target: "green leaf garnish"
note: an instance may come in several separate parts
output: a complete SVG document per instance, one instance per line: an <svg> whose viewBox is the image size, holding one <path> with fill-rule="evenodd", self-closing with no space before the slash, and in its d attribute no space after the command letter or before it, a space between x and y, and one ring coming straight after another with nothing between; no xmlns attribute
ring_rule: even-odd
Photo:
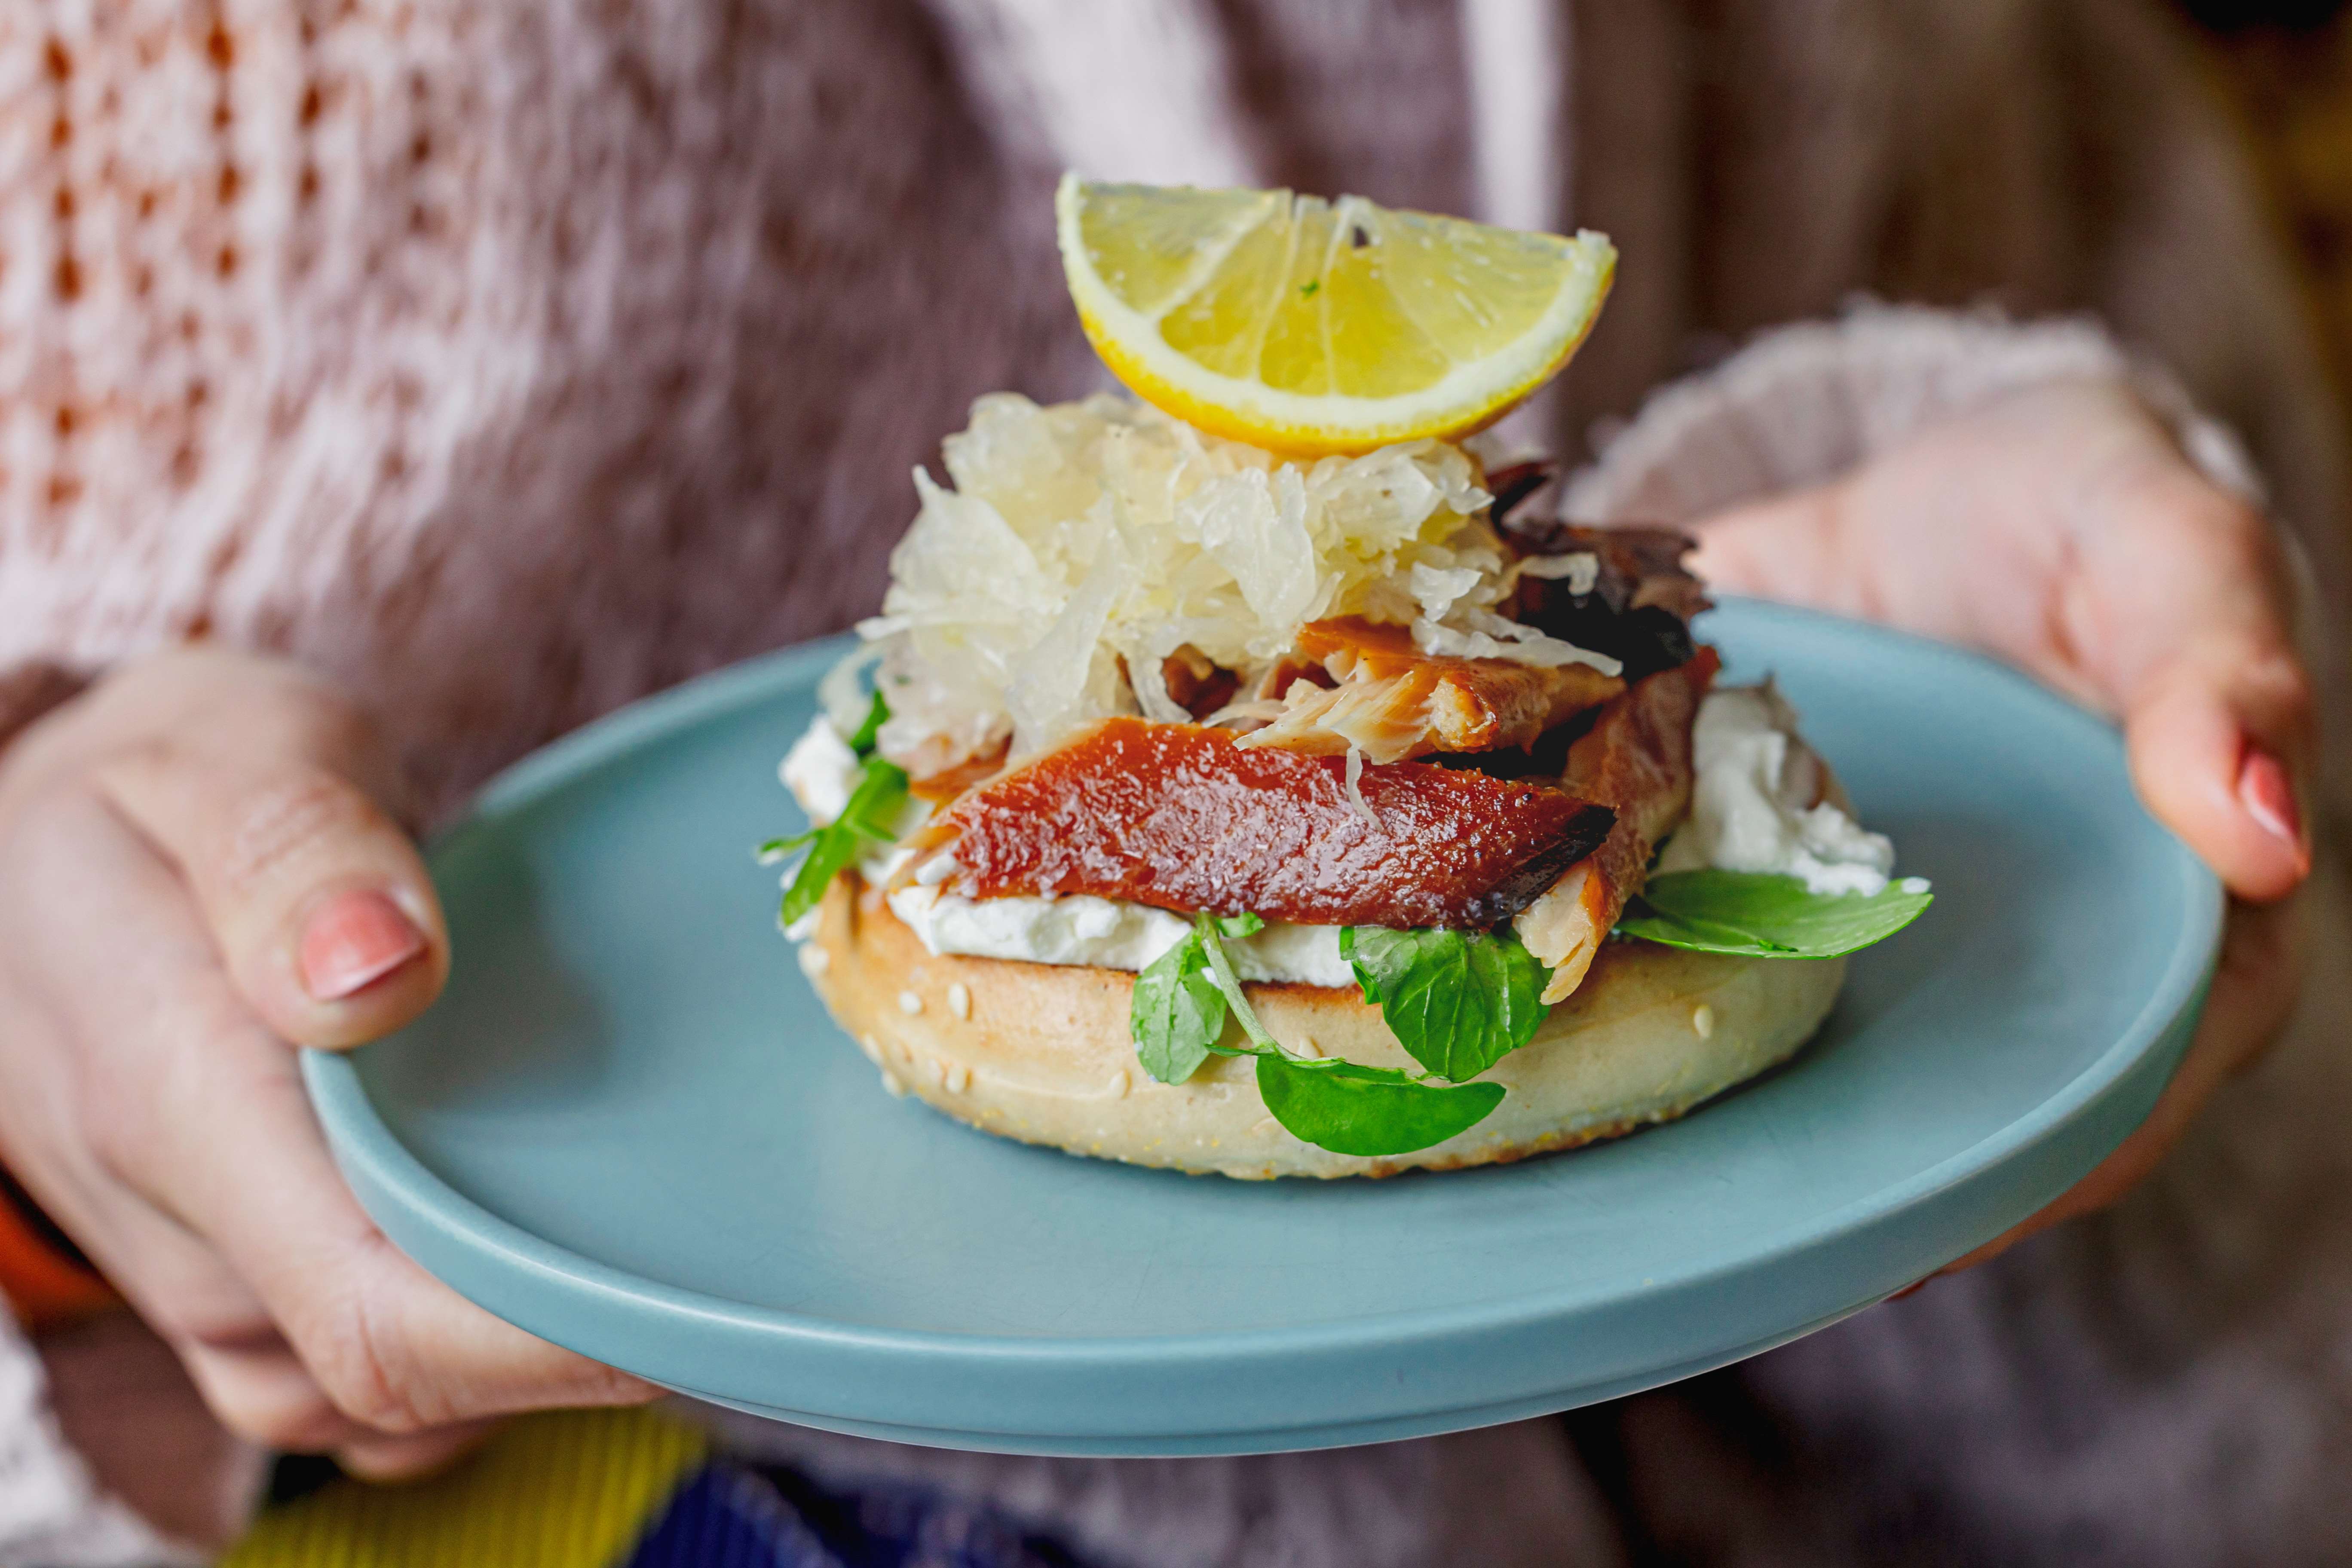
<svg viewBox="0 0 2352 1568"><path fill-rule="evenodd" d="M868 757L875 749L879 730L890 716L890 710L881 692L877 689L874 692L867 712L856 730L848 739L848 744L855 754L862 759Z"/></svg>
<svg viewBox="0 0 2352 1568"><path fill-rule="evenodd" d="M1531 1039L1549 1011L1539 999L1547 973L1515 936L1438 929L1402 931L1366 926L1344 928L1339 940L1368 1001L1379 1006L1389 1027L1410 1055L1432 1074L1457 1083L1470 1080Z"/></svg>
<svg viewBox="0 0 2352 1568"><path fill-rule="evenodd" d="M1228 931L1225 920L1202 913L1196 916L1194 939L1205 963L1209 978L1223 997L1255 1051L1280 1054L1281 1047L1257 1017L1244 994L1222 942L1223 934L1247 935L1263 927L1263 921L1255 915L1226 918L1235 921L1246 921L1255 923Z"/></svg>
<svg viewBox="0 0 2352 1568"><path fill-rule="evenodd" d="M1305 1060L1276 1053L1257 1056L1256 1084L1268 1110L1293 1136L1335 1152L1367 1157L1410 1152L1442 1142L1483 1121L1506 1097L1503 1086L1492 1082L1442 1087L1415 1081L1399 1071L1365 1067L1335 1059Z"/></svg>
<svg viewBox="0 0 2352 1568"><path fill-rule="evenodd" d="M1618 922L1619 933L1690 950L1777 958L1825 959L1851 952L1889 937L1915 921L1934 900L1912 879L1895 880L1875 894L1822 894L1811 891L1801 879L1786 875L1735 872L1711 868L1671 873L1652 879Z"/></svg>
<svg viewBox="0 0 2352 1568"><path fill-rule="evenodd" d="M1265 921L1253 912L1222 917L1196 914L1193 930L1139 974L1130 997L1130 1030L1141 1066L1155 1080L1173 1084L1188 1080L1210 1054L1250 1054L1219 1045L1229 1013L1238 1017L1254 1047L1278 1049L1250 1007L1221 943L1223 937L1243 938L1263 929Z"/></svg>
<svg viewBox="0 0 2352 1568"><path fill-rule="evenodd" d="M786 837L768 840L760 845L755 853L761 864L768 864L779 859L791 851L814 840L822 830L813 828L801 834Z"/></svg>
<svg viewBox="0 0 2352 1568"><path fill-rule="evenodd" d="M805 842L810 849L783 896L779 919L788 927L818 905L833 878L856 861L869 845L895 842L898 820L908 797L908 776L902 769L877 756L869 756L862 765L860 778L835 821L792 838L771 841L761 851L763 857L780 854Z"/></svg>
<svg viewBox="0 0 2352 1568"><path fill-rule="evenodd" d="M1261 1095L1276 1120L1297 1138L1337 1152L1370 1157L1410 1152L1445 1140L1483 1120L1505 1096L1502 1085L1435 1086L1394 1070L1288 1055L1264 1026L1247 998L1223 943L1263 930L1265 921L1254 913L1222 917L1196 914L1192 931L1139 975L1132 993L1130 1026L1139 1062L1155 1079L1171 1084L1187 1080L1212 1054L1254 1056ZM1228 1018L1238 1024L1244 1044L1223 1044Z"/></svg>
<svg viewBox="0 0 2352 1568"><path fill-rule="evenodd" d="M1228 1002L1210 975L1197 931L1191 932L1140 973L1132 990L1129 1025L1140 1064L1154 1079L1173 1085L1189 1079L1209 1055L1224 1028Z"/></svg>

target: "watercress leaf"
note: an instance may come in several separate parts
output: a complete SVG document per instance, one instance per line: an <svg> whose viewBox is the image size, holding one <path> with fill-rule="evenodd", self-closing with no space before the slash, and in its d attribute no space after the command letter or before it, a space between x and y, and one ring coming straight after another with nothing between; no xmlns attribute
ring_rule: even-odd
<svg viewBox="0 0 2352 1568"><path fill-rule="evenodd" d="M1621 916L1614 933L1689 950L1767 958L1801 958L1809 956L1734 927L1696 918L1661 916L1635 900Z"/></svg>
<svg viewBox="0 0 2352 1568"><path fill-rule="evenodd" d="M1275 1053L1257 1056L1256 1080L1262 1099L1276 1120L1297 1138L1335 1152L1360 1156L1401 1154L1430 1147L1469 1129L1491 1113L1506 1096L1503 1086L1490 1082L1445 1087L1417 1082L1400 1072L1333 1060L1304 1061Z"/></svg>
<svg viewBox="0 0 2352 1568"><path fill-rule="evenodd" d="M761 864L771 864L793 850L813 841L821 830L813 828L798 835L768 840L760 845L755 853Z"/></svg>
<svg viewBox="0 0 2352 1568"><path fill-rule="evenodd" d="M1265 922L1262 917L1253 912L1244 912L1232 916L1216 917L1215 922L1222 936L1231 938L1244 938L1256 933L1265 928Z"/></svg>
<svg viewBox="0 0 2352 1568"><path fill-rule="evenodd" d="M896 841L898 820L908 795L908 776L904 770L878 757L868 757L861 766L861 775L835 826L866 837L886 842Z"/></svg>
<svg viewBox="0 0 2352 1568"><path fill-rule="evenodd" d="M877 689L873 694L866 714L853 735L848 738L848 743L854 753L862 759L869 755L877 743L879 729L890 716L888 706L881 692Z"/></svg>
<svg viewBox="0 0 2352 1568"><path fill-rule="evenodd" d="M1245 995L1223 945L1216 918L1204 912L1195 916L1195 939L1209 975L1256 1052L1279 1052L1281 1047L1259 1020Z"/></svg>
<svg viewBox="0 0 2352 1568"><path fill-rule="evenodd" d="M1402 931L1353 926L1343 931L1340 942L1368 1000L1380 1006L1386 1023L1408 1053L1433 1074L1459 1083L1474 1078L1505 1056L1528 1043L1548 1011L1539 999L1546 972L1515 936L1436 929Z"/></svg>
<svg viewBox="0 0 2352 1568"><path fill-rule="evenodd" d="M859 859L867 841L891 842L896 838L896 824L908 796L908 776L904 771L876 756L864 763L860 778L837 820L800 837L809 843L809 851L784 894L779 917L789 927L816 907L833 878ZM795 839L778 842L789 847Z"/></svg>
<svg viewBox="0 0 2352 1568"><path fill-rule="evenodd" d="M860 847L856 835L829 828L819 833L784 893L780 912L781 922L789 927L817 907L834 877L856 860Z"/></svg>
<svg viewBox="0 0 2352 1568"><path fill-rule="evenodd" d="M1188 1080L1206 1058L1225 1027L1227 1003L1208 973L1196 934L1189 934L1139 973L1132 991L1129 1024L1139 1063L1158 1081L1173 1084Z"/></svg>
<svg viewBox="0 0 2352 1568"><path fill-rule="evenodd" d="M1358 978L1364 1000L1367 1004L1377 1006L1381 1000L1378 989L1366 976L1364 969L1355 963L1355 933L1357 927L1341 927L1338 940L1339 948L1343 960L1348 961Z"/></svg>
<svg viewBox="0 0 2352 1568"><path fill-rule="evenodd" d="M1671 873L1652 879L1617 926L1623 934L1693 950L1784 958L1821 959L1843 955L1889 937L1915 921L1933 900L1932 893L1912 879L1892 882L1875 895L1813 893L1798 877L1709 869Z"/></svg>

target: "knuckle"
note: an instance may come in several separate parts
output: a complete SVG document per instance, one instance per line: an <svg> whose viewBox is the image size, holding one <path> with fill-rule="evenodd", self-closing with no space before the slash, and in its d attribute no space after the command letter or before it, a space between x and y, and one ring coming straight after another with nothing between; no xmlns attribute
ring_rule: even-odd
<svg viewBox="0 0 2352 1568"><path fill-rule="evenodd" d="M152 1119L140 1110L110 1097L104 1103L93 1103L94 1097L85 1095L79 1116L80 1137L92 1161L108 1176L125 1184L138 1185L145 1169L151 1143L145 1132L152 1126Z"/></svg>
<svg viewBox="0 0 2352 1568"><path fill-rule="evenodd" d="M364 1291L352 1291L301 1342L302 1359L333 1406L352 1422L383 1434L406 1435L436 1424L433 1414L423 1407L407 1348L370 1307Z"/></svg>
<svg viewBox="0 0 2352 1568"><path fill-rule="evenodd" d="M77 1053L73 1061L75 1128L90 1159L106 1176L136 1189L143 1184L143 1175L154 1162L157 1134L163 1130L144 1074L120 1051L87 1050Z"/></svg>
<svg viewBox="0 0 2352 1568"><path fill-rule="evenodd" d="M215 868L224 890L235 896L268 883L288 868L313 857L341 839L377 830L382 821L374 806L351 784L323 769L302 765L257 787L239 805L227 824Z"/></svg>

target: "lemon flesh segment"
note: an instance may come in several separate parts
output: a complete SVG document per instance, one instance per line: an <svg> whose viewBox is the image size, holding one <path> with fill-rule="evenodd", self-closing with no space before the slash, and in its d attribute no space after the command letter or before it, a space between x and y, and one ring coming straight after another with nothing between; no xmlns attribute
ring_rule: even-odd
<svg viewBox="0 0 2352 1568"><path fill-rule="evenodd" d="M1465 436L1498 417L1556 374L1584 339L1610 287L1616 258L1606 237L1588 231L1572 237L1516 232L1438 216L1387 209L1353 196L1331 201L1287 193L1085 184L1066 174L1055 201L1065 271L1084 327L1101 357L1131 390L1171 415L1213 432L1299 456L1362 452L1396 440Z"/></svg>

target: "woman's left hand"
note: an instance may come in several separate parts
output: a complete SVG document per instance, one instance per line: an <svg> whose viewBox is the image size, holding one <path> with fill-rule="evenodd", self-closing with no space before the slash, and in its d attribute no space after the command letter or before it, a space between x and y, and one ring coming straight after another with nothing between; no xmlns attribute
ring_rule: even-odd
<svg viewBox="0 0 2352 1568"><path fill-rule="evenodd" d="M2034 1217L1952 1267L1982 1261L2038 1229L2112 1203L2150 1172L2218 1086L2257 1058L2284 1026L2302 975L2296 891L2311 869L2311 846L2301 802L2315 745L2311 681L2294 649L2290 575L2280 541L2258 510L2204 478L2137 396L2117 384L2084 382L2039 388L1925 431L1836 481L1702 519L1697 568L1713 585L1872 619L1992 652L2123 724L2135 785L2148 808L2214 869L2231 895L2221 964L2191 1048L2148 1121L2087 1178Z"/></svg>

